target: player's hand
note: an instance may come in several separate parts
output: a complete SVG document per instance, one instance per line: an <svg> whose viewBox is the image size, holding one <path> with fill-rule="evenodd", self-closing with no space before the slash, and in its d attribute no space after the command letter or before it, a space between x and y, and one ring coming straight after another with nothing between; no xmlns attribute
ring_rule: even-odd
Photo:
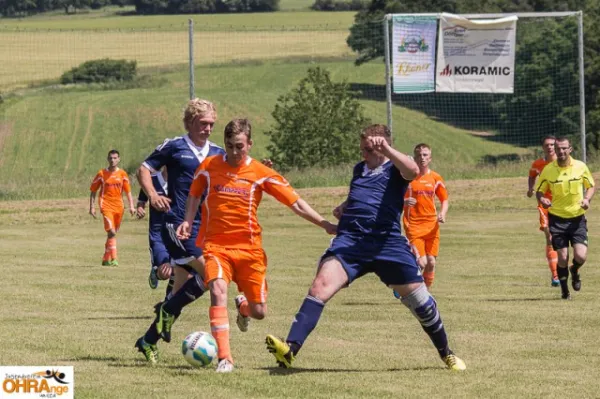
<svg viewBox="0 0 600 399"><path fill-rule="evenodd" d="M589 200L584 198L580 203L582 209L587 210L590 206L590 202Z"/></svg>
<svg viewBox="0 0 600 399"><path fill-rule="evenodd" d="M409 197L405 199L404 204L407 206L411 206L409 207L415 206L417 202L416 198L412 197Z"/></svg>
<svg viewBox="0 0 600 399"><path fill-rule="evenodd" d="M176 234L177 238L181 240L185 240L190 238L191 234L191 228L188 222L184 221L177 227Z"/></svg>
<svg viewBox="0 0 600 399"><path fill-rule="evenodd" d="M150 198L150 203L152 207L161 212L166 212L170 210L170 206L171 200L167 197L159 195L154 196Z"/></svg>
<svg viewBox="0 0 600 399"><path fill-rule="evenodd" d="M328 234L335 235L337 234L337 224L334 224L326 220L321 221L321 225Z"/></svg>
<svg viewBox="0 0 600 399"><path fill-rule="evenodd" d="M274 167L273 166L273 161L271 159L265 158L266 159L262 159L261 163L266 166L270 168Z"/></svg>
<svg viewBox="0 0 600 399"><path fill-rule="evenodd" d="M130 207L129 210L132 217L135 215L136 215L137 212L135 208L134 207Z"/></svg>
<svg viewBox="0 0 600 399"><path fill-rule="evenodd" d="M534 190L533 189L529 189L527 192L527 197L530 198L533 196L534 192Z"/></svg>
<svg viewBox="0 0 600 399"><path fill-rule="evenodd" d="M172 266L168 263L164 263L157 268L156 273L159 280L166 280L170 278L172 273Z"/></svg>
<svg viewBox="0 0 600 399"><path fill-rule="evenodd" d="M338 220L340 220L344 210L344 206L343 205L339 205L332 212L334 217Z"/></svg>
<svg viewBox="0 0 600 399"><path fill-rule="evenodd" d="M136 215L138 219L141 219L145 217L145 207L143 206L138 205L138 206L136 209Z"/></svg>
<svg viewBox="0 0 600 399"><path fill-rule="evenodd" d="M437 218L439 223L445 223L446 220L445 215L445 214L440 213Z"/></svg>
<svg viewBox="0 0 600 399"><path fill-rule="evenodd" d="M89 214L94 218L96 219L96 213L95 208L90 208L89 210Z"/></svg>
<svg viewBox="0 0 600 399"><path fill-rule="evenodd" d="M547 209L547 208L551 207L551 200L547 199L549 198L542 197L539 201L543 208Z"/></svg>
<svg viewBox="0 0 600 399"><path fill-rule="evenodd" d="M369 136L368 139L369 144L373 149L375 151L380 154L384 155L387 154L387 150L389 149L389 145L384 137L378 136Z"/></svg>

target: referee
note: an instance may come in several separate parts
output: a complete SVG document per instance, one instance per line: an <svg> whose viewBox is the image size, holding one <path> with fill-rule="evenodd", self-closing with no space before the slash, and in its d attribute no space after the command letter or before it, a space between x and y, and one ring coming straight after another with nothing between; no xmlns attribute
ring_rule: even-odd
<svg viewBox="0 0 600 399"><path fill-rule="evenodd" d="M595 184L592 176L586 164L571 157L572 148L569 139L565 137L556 138L555 145L556 160L546 165L539 177L539 184L536 191L536 196L540 204L545 208L549 208L549 227L552 238L552 245L558 256L558 274L563 299L567 300L571 299L568 284L569 270L572 278L572 288L576 291L581 290L581 281L579 271L587 259L588 240L585 213L595 192ZM569 255L569 242L573 248L573 264L568 269ZM548 191L552 192L552 200L547 199L543 195Z"/></svg>

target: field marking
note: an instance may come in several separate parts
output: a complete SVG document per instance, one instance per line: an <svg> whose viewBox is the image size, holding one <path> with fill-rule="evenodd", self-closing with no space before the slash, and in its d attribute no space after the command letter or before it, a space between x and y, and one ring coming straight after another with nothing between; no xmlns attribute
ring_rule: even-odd
<svg viewBox="0 0 600 399"><path fill-rule="evenodd" d="M7 138L11 136L13 132L13 128L14 122L8 123L10 122L3 122L5 123L0 123L0 153L2 153L3 149L5 143ZM5 157L0 157L0 166L2 166L4 161Z"/></svg>
<svg viewBox="0 0 600 399"><path fill-rule="evenodd" d="M65 173L69 169L72 156L73 149L78 130L79 130L80 120L81 107L77 107L75 117L75 121L74 126L69 145L68 150L67 156L64 169ZM72 109L67 119L71 120L73 115Z"/></svg>
<svg viewBox="0 0 600 399"><path fill-rule="evenodd" d="M78 167L78 172L82 170L83 168L85 155L87 155L85 149L88 143L91 136L91 130L93 122L93 113L92 108L90 105L88 108L88 123L87 127L86 132L82 141L79 160Z"/></svg>

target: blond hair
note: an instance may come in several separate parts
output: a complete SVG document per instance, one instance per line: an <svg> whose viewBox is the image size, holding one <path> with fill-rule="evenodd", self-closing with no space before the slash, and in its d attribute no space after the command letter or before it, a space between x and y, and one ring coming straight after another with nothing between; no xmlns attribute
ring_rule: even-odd
<svg viewBox="0 0 600 399"><path fill-rule="evenodd" d="M196 117L202 117L206 116L210 114L216 119L217 115L216 109L213 103L207 100L195 98L188 102L186 107L184 111L183 121L185 129L189 131L193 122Z"/></svg>
<svg viewBox="0 0 600 399"><path fill-rule="evenodd" d="M391 142L391 132L389 128L385 125L381 124L374 124L368 126L362 130L360 136L362 140L368 137L375 136L379 136L384 137L389 145Z"/></svg>

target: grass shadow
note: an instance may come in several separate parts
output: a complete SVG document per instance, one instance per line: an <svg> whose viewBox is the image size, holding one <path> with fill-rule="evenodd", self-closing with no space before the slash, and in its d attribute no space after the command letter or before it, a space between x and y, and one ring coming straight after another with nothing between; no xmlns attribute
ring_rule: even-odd
<svg viewBox="0 0 600 399"><path fill-rule="evenodd" d="M544 301L553 301L561 298L502 298L496 299L490 298L492 299L484 299L484 301L491 302L525 302Z"/></svg>
<svg viewBox="0 0 600 399"><path fill-rule="evenodd" d="M331 368L291 368L287 369L278 367L263 367L257 368L254 370L259 370L268 371L270 375L281 376L305 373L370 373L393 372L421 371L432 370L446 370L442 367L437 367L430 366L426 367L413 367L399 368L377 369L353 369Z"/></svg>
<svg viewBox="0 0 600 399"><path fill-rule="evenodd" d="M91 317L85 319L87 320L150 320L155 318L151 316L107 316L105 317Z"/></svg>

